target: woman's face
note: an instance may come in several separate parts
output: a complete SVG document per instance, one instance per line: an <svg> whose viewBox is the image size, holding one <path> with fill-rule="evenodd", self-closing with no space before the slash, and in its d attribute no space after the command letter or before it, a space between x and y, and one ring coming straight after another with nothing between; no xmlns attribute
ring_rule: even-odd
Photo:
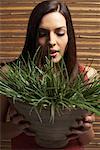
<svg viewBox="0 0 100 150"><path fill-rule="evenodd" d="M50 55L52 61L56 63L59 62L64 54L65 49L68 42L68 37L67 32L66 21L64 17L61 13L57 12L54 12L50 13L44 16L41 21L39 27L39 34L38 41L39 45L43 46L44 47L48 47L49 51L49 55ZM44 50L45 52L45 49Z"/></svg>

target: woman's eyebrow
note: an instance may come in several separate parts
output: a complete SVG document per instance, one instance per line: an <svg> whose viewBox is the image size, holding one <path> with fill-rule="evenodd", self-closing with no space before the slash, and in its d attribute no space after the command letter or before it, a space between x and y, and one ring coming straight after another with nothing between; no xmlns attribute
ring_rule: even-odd
<svg viewBox="0 0 100 150"><path fill-rule="evenodd" d="M40 27L39 30L40 31L50 31L48 29Z"/></svg>
<svg viewBox="0 0 100 150"><path fill-rule="evenodd" d="M55 28L55 30L59 30L62 29L66 30L68 29L64 26L59 27ZM49 31L50 30L42 27L40 27L39 30L45 31Z"/></svg>
<svg viewBox="0 0 100 150"><path fill-rule="evenodd" d="M62 26L55 29L58 30L62 29L66 30L68 29L64 26Z"/></svg>

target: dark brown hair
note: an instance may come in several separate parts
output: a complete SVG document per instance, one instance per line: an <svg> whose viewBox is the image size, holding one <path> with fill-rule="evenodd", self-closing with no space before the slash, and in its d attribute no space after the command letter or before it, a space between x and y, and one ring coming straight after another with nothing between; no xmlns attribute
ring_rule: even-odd
<svg viewBox="0 0 100 150"><path fill-rule="evenodd" d="M22 54L26 61L27 61L27 56L29 52L30 55L32 59L35 53L37 48L36 44L37 42L37 38L38 28L40 23L43 16L51 12L53 12L58 11L58 7L59 8L59 12L65 17L66 21L67 30L68 38L68 44L67 44L64 56L64 58L67 68L69 76L71 73L72 72L77 60L76 57L76 47L75 36L72 22L70 13L68 7L64 4L60 2L57 0L52 0L48 1L44 1L38 4L33 10L31 14L29 19L27 31L25 43L22 53Z"/></svg>

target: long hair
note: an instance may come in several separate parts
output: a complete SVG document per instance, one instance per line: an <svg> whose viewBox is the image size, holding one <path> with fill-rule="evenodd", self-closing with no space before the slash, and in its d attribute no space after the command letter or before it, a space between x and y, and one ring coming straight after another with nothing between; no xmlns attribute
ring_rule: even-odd
<svg viewBox="0 0 100 150"><path fill-rule="evenodd" d="M71 72L73 71L74 67L77 62L76 53L76 44L74 31L71 16L68 7L64 4L60 2L57 0L52 0L48 1L44 1L38 4L33 10L31 14L29 19L27 31L26 38L24 46L22 53L22 54L26 61L27 61L27 56L29 52L30 55L32 59L36 51L37 47L37 37L39 25L43 16L51 12L53 12L58 11L58 7L59 9L59 13L60 13L65 17L67 29L68 39L68 43L65 50L64 57L64 61L65 61L69 76L70 76Z"/></svg>

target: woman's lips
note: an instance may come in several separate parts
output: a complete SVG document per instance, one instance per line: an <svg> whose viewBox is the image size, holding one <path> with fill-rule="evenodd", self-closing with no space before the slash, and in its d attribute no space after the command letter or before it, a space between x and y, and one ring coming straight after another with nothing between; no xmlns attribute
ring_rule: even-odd
<svg viewBox="0 0 100 150"><path fill-rule="evenodd" d="M51 50L50 55L51 57L55 57L57 54L58 50Z"/></svg>

